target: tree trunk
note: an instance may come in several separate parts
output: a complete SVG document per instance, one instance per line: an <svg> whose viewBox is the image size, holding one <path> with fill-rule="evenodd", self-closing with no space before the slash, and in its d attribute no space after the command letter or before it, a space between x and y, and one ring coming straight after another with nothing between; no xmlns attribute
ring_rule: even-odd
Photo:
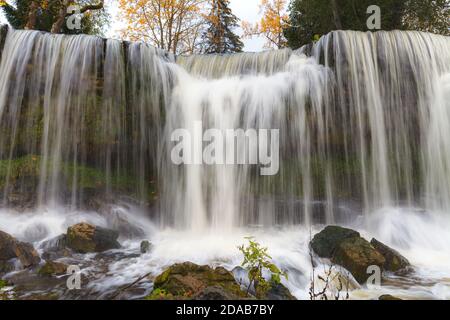
<svg viewBox="0 0 450 320"><path fill-rule="evenodd" d="M64 24L67 13L67 9L70 3L70 0L63 0L61 4L61 7L59 11L58 16L56 20L52 26L51 33L60 33Z"/></svg>
<svg viewBox="0 0 450 320"><path fill-rule="evenodd" d="M25 29L27 30L31 30L35 29L37 17L37 13L39 6L39 1L37 0L35 0L31 2L28 14L27 24L25 25Z"/></svg>
<svg viewBox="0 0 450 320"><path fill-rule="evenodd" d="M71 4L71 0L63 0L59 12L57 20L54 23L51 30L52 33L61 33L63 26L64 23L68 15L67 10L70 4ZM95 10L99 10L103 8L104 6L104 0L100 0L97 4L90 5L85 5L84 7L80 8L80 12L78 13L82 14L88 11Z"/></svg>
<svg viewBox="0 0 450 320"><path fill-rule="evenodd" d="M333 13L334 22L336 29L341 30L343 29L338 7L337 0L331 0L331 4Z"/></svg>

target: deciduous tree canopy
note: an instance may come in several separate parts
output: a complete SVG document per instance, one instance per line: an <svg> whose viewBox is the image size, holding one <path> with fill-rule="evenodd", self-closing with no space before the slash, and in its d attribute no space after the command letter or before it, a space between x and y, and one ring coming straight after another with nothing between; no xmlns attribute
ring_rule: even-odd
<svg viewBox="0 0 450 320"><path fill-rule="evenodd" d="M194 53L198 47L201 37L203 26L204 4L206 0L138 0L134 1L124 0L119 0L119 5L122 17L126 23L126 27L123 31L123 36L131 40L137 40L149 42L155 46L166 50L176 54Z"/></svg>

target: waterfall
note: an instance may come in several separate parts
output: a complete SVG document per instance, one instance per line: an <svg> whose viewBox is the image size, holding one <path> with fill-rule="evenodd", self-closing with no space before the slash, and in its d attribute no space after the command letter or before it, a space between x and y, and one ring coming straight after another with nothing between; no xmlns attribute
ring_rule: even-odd
<svg viewBox="0 0 450 320"><path fill-rule="evenodd" d="M144 44L131 44L127 46L121 42L82 35L71 37L35 32L10 30L7 35L0 68L0 117L2 132L0 139L0 158L2 162L2 184L4 203L17 192L35 194L36 206L60 203L69 204L75 207L82 206L100 194L127 193L144 202L148 197L148 181L156 180L156 170L158 139L161 123L159 110L164 107L170 84L168 77L163 75L168 69L163 61L170 59L164 53Z"/></svg>
<svg viewBox="0 0 450 320"><path fill-rule="evenodd" d="M342 135L347 164L354 158L360 166L360 181L358 185L361 189L366 210L403 203L409 206L419 205L429 209L448 208L449 190L447 184L447 162L449 158L444 147L447 143L444 130L449 126L436 123L437 118L446 123L445 90L441 85L450 68L450 38L418 32L386 32L368 33L339 31L322 38L314 49L316 58L320 61L322 52L327 59L325 64L329 66L334 65L336 80L336 101L340 109L335 117L343 120Z"/></svg>
<svg viewBox="0 0 450 320"><path fill-rule="evenodd" d="M143 43L129 43L83 35L69 36L10 29L0 33L0 195L4 207L26 202L35 207L60 204L89 209L98 197L113 201L122 195L135 199L144 207L156 205L160 224L186 230L228 230L247 225L269 226L341 222L347 205L355 203L366 216L377 209L393 206L419 207L434 212L450 209L450 38L425 33L396 31L371 33L336 31L324 36L314 45L296 51L286 50L228 55L176 57ZM261 165L194 164L178 165L171 161L171 152L176 144L170 137L177 128L195 132L196 123L201 123L203 130L280 130L279 173L273 176L260 176ZM206 142L195 141L194 156L201 159ZM215 141L224 150L233 150L235 141ZM257 150L251 144L245 156L254 158Z"/></svg>

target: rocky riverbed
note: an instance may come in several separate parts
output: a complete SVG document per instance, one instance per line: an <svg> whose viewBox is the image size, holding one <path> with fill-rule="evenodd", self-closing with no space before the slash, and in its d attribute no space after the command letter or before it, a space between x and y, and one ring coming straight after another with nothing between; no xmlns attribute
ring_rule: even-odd
<svg viewBox="0 0 450 320"><path fill-rule="evenodd" d="M376 238L369 238L355 230L336 226L318 227L309 237L303 228L276 229L269 231L254 229L241 230L232 235L207 234L198 236L173 230L162 231L146 227L153 233L146 235L147 239L129 232L137 227L130 222L127 226L102 222L89 215L90 219L69 225L58 235L46 235L43 240L26 243L25 238L31 239L30 230L13 235L0 231L0 299L9 299L213 299L399 299L434 299L444 297L450 282L447 277L435 278L429 276L406 257ZM267 244L274 263L289 276L280 283L272 285L262 293L250 285L247 272L241 265L243 257L237 248L248 234L253 234L263 245ZM375 265L381 272L380 287L371 286L373 272L369 272ZM78 274L80 275L79 291L70 286ZM33 235L35 239L37 230L42 229L49 217L41 218L41 227L35 227ZM129 220L126 216L122 216L124 222ZM311 281L313 274L316 281Z"/></svg>

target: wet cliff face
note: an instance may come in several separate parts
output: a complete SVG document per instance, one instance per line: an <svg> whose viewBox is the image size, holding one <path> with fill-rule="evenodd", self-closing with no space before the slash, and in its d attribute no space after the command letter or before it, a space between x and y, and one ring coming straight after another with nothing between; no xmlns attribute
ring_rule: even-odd
<svg viewBox="0 0 450 320"><path fill-rule="evenodd" d="M416 205L436 211L450 208L450 144L447 140L450 116L448 109L450 40L446 37L416 32L333 32L308 49L309 57L298 51L285 50L255 54L211 56L174 57L142 43L126 43L87 36L57 36L39 32L2 29L0 75L0 192L5 206L32 206L59 203L81 207L91 204L98 198L113 202L117 195L129 195L142 204L158 203L160 219L164 224L186 229L199 228L229 229L241 225L306 224L339 220L346 214L341 205L353 203L365 213L390 205ZM279 173L273 176L260 176L261 165L175 165L171 160L171 133L178 128L191 129L200 121L205 129L280 130ZM219 144L225 149L230 148L230 140Z"/></svg>

